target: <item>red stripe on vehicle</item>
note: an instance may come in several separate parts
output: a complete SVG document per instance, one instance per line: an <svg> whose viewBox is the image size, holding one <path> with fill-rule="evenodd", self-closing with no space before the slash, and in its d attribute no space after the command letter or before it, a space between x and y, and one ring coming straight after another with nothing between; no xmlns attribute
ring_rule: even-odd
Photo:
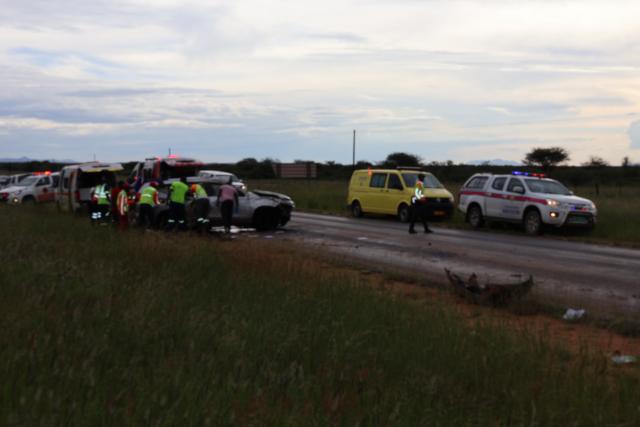
<svg viewBox="0 0 640 427"><path fill-rule="evenodd" d="M531 197L523 196L514 196L502 194L494 193L479 191L462 191L459 195L475 195L492 198L509 200L520 201L527 201L540 204L545 205L547 204L546 199L540 199Z"/></svg>

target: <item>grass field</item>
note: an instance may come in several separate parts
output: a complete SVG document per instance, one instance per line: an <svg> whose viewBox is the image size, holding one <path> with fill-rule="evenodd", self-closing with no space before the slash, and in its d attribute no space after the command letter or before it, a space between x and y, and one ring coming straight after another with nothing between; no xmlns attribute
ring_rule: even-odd
<svg viewBox="0 0 640 427"><path fill-rule="evenodd" d="M634 186L602 186L597 195L594 187L571 188L577 195L592 200L598 208L598 224L595 230L591 231L557 229L549 230L549 235L564 238L636 245L640 245L640 222L637 217L640 210L640 187ZM349 215L346 205L348 185L347 181L285 180L257 180L249 182L249 187L281 192L290 195L296 203L296 209L306 211L343 215ZM452 219L439 225L460 228L470 228L464 221L462 214L457 211ZM462 183L445 183L444 185L456 196ZM512 230L512 227L500 227L492 231L505 230Z"/></svg>
<svg viewBox="0 0 640 427"><path fill-rule="evenodd" d="M439 425L446 426L523 425L638 426L640 422L637 399L640 388L636 370L621 370L585 346L577 353L549 344L544 333L512 332L500 325L470 321L448 307L416 303L375 291L360 276L319 263L315 258L281 242L249 239L226 242L210 239L139 232L119 233L109 228L91 227L85 219L42 210L0 206L1 254L0 291L0 425Z"/></svg>

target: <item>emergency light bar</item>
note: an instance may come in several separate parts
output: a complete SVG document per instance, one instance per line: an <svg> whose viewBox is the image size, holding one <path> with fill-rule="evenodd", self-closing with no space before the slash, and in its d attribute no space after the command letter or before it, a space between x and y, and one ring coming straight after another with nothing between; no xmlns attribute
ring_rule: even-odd
<svg viewBox="0 0 640 427"><path fill-rule="evenodd" d="M51 175L51 171L39 171L37 172L33 172L33 175Z"/></svg>
<svg viewBox="0 0 640 427"><path fill-rule="evenodd" d="M528 176L540 178L544 178L547 176L544 174L537 173L533 173L518 171L514 171L513 170L512 175L523 176Z"/></svg>

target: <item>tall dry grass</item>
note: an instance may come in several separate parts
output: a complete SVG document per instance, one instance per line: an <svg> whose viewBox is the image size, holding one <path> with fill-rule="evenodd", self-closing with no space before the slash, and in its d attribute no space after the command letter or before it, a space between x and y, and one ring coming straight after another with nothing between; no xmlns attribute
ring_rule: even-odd
<svg viewBox="0 0 640 427"><path fill-rule="evenodd" d="M516 335L496 325L478 324L472 327L448 308L423 307L376 293L351 274L318 263L283 244L261 240L225 242L187 236L115 231L109 228L91 227L85 219L40 211L0 206L3 267L0 271L0 423L10 425L138 425L143 424L164 425L482 425L639 425L636 397L640 389L636 376L617 373L603 356L585 350L576 356L547 344L544 335L523 332Z"/></svg>

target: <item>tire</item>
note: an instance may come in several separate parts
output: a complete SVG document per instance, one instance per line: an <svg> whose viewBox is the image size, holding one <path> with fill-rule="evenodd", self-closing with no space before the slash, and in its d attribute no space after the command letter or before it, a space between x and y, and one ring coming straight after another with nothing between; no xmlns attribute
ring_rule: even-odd
<svg viewBox="0 0 640 427"><path fill-rule="evenodd" d="M405 223L409 222L410 218L410 211L409 206L404 203L403 203L399 206L398 210L397 217L399 221Z"/></svg>
<svg viewBox="0 0 640 427"><path fill-rule="evenodd" d="M278 211L274 209L266 209L262 208L264 209L260 209L254 213L253 225L256 230L261 231L276 230L281 221L280 215Z"/></svg>
<svg viewBox="0 0 640 427"><path fill-rule="evenodd" d="M362 217L364 213L363 214L362 208L359 202L360 201L355 200L357 201L352 202L351 207L351 212L353 217L357 218Z"/></svg>
<svg viewBox="0 0 640 427"><path fill-rule="evenodd" d="M531 209L526 212L523 220L523 224L525 231L526 235L537 235L541 234L542 230L542 223L540 213L535 209Z"/></svg>
<svg viewBox="0 0 640 427"><path fill-rule="evenodd" d="M484 224L484 219L481 210L479 206L474 204L469 209L467 215L467 219L470 225L474 228L481 228Z"/></svg>

